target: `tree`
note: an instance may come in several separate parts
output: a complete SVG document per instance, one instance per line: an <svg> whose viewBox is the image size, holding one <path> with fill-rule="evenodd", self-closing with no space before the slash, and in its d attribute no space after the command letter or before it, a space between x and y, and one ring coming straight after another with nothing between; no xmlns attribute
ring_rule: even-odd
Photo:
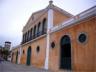
<svg viewBox="0 0 96 72"><path fill-rule="evenodd" d="M4 49L3 49L1 53L2 53L2 56L6 61L10 53L8 50Z"/></svg>

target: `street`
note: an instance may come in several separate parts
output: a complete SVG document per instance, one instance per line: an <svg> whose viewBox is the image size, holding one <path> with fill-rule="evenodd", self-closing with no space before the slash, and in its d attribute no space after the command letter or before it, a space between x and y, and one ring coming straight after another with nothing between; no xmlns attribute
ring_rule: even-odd
<svg viewBox="0 0 96 72"><path fill-rule="evenodd" d="M52 71L43 70L45 69L40 69L30 66L23 65L13 64L9 62L3 61L4 62L0 63L0 72L50 72Z"/></svg>

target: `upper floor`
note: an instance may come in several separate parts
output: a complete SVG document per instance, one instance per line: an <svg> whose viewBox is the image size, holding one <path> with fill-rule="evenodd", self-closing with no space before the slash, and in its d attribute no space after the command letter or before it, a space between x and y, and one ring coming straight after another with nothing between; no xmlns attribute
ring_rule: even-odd
<svg viewBox="0 0 96 72"><path fill-rule="evenodd" d="M56 6L52 4L53 2L54 1L49 1L49 4L46 8L36 12L31 15L26 25L24 26L23 31L22 40L22 44L23 44L32 40L36 39L38 37L43 35L47 33L48 29L48 24L50 26L51 24L51 28L52 27L56 26L60 24L64 21L65 21L70 18L74 16L69 13Z"/></svg>

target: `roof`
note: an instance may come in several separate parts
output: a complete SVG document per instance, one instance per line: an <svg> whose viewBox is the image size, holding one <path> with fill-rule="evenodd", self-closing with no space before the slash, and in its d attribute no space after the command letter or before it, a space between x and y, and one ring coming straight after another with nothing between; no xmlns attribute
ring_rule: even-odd
<svg viewBox="0 0 96 72"><path fill-rule="evenodd" d="M5 41L5 43L7 43L11 44L11 42L9 41Z"/></svg>
<svg viewBox="0 0 96 72"><path fill-rule="evenodd" d="M90 18L88 17L95 16L96 18L96 6L93 6L93 7L75 16L65 21L57 26L56 26L52 28L51 29L51 33L55 32L68 26L74 25L76 23L85 19L86 18Z"/></svg>
<svg viewBox="0 0 96 72"><path fill-rule="evenodd" d="M50 8L54 10L57 10L65 15L69 16L70 17L74 16L73 15L62 9L57 6L56 7L53 3L53 1L49 1L49 4L46 8L33 13L32 15L34 15L38 13L44 12L50 9Z"/></svg>
<svg viewBox="0 0 96 72"><path fill-rule="evenodd" d="M12 50L14 50L21 47L21 45L19 45L12 47L11 51Z"/></svg>
<svg viewBox="0 0 96 72"><path fill-rule="evenodd" d="M51 9L56 10L62 13L67 16L72 17L73 15L62 9L57 6L53 5L54 4L50 5L50 3L46 8L33 13L32 15L38 14L39 13L43 13L47 11L51 8Z"/></svg>
<svg viewBox="0 0 96 72"><path fill-rule="evenodd" d="M57 6L52 4L51 6L48 5L49 10L50 8L54 10L56 10L69 17L72 17L73 15L62 9Z"/></svg>

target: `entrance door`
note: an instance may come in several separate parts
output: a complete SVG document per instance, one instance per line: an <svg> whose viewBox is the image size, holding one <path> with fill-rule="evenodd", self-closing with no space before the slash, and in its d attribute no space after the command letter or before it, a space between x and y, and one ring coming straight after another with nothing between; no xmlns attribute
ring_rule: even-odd
<svg viewBox="0 0 96 72"><path fill-rule="evenodd" d="M31 61L31 46L30 46L27 51L27 60L26 64L29 65L30 65Z"/></svg>
<svg viewBox="0 0 96 72"><path fill-rule="evenodd" d="M18 64L18 50L16 53L16 64Z"/></svg>
<svg viewBox="0 0 96 72"><path fill-rule="evenodd" d="M66 35L61 38L60 48L61 46L60 51L60 67L61 69L65 69L70 70L71 68L71 44L69 36Z"/></svg>

